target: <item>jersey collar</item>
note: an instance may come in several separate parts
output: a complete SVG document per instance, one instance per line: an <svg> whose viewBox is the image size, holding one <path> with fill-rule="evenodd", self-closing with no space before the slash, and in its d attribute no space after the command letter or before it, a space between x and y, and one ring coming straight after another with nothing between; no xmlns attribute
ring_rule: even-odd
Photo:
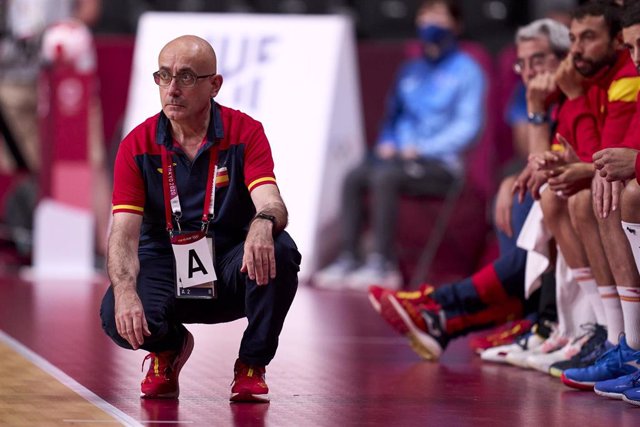
<svg viewBox="0 0 640 427"><path fill-rule="evenodd" d="M207 142L201 149L207 149L218 140L224 138L224 133L220 107L212 98L211 101L211 120L210 120L207 132ZM156 144L163 145L168 149L172 149L173 145L173 139L170 130L170 122L166 115L161 110L156 129Z"/></svg>

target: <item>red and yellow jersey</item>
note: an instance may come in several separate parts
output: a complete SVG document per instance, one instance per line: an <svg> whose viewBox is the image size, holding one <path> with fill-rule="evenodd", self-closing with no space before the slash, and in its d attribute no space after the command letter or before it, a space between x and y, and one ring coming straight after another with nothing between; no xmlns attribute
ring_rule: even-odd
<svg viewBox="0 0 640 427"><path fill-rule="evenodd" d="M582 161L591 162L593 153L601 149L611 147L627 146L632 142L628 139L631 123L640 119L635 117L637 96L640 89L640 78L627 50L618 52L618 57L614 65L603 70L587 82L587 91L585 95L575 99L566 101L560 110L558 127L557 131L569 141Z"/></svg>
<svg viewBox="0 0 640 427"><path fill-rule="evenodd" d="M244 113L220 105L212 101L212 113L207 136L192 162L174 142L169 127L170 122L162 112L146 120L125 137L119 148L114 168L113 213L125 212L143 215L140 249L170 248L166 227L161 154L163 145L172 155L182 211L181 230L192 231L200 229L206 189L209 163L212 147L217 146L218 150L215 203L215 218L209 231L215 234L216 249L223 251L243 241L249 224L255 213L255 208L250 196L251 191L264 184L276 184L271 149L261 124Z"/></svg>

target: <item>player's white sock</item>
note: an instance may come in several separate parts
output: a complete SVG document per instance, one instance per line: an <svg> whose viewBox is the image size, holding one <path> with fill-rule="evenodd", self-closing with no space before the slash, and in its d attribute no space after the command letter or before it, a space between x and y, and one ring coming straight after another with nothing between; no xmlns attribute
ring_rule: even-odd
<svg viewBox="0 0 640 427"><path fill-rule="evenodd" d="M617 289L620 299L621 306L624 319L624 324L625 340L630 347L635 350L640 350L640 288L636 287L628 287L618 286Z"/></svg>
<svg viewBox="0 0 640 427"><path fill-rule="evenodd" d="M622 309L618 293L615 286L599 286L598 291L603 305L606 318L606 322L608 341L614 344L618 344L619 334L624 331L624 322Z"/></svg>
<svg viewBox="0 0 640 427"><path fill-rule="evenodd" d="M583 268L570 269L571 275L580 287L581 291L585 293L595 314L597 323L602 325L606 325L607 319L605 315L605 311L602 300L598 291L598 287L593 277L592 271L590 267L585 267Z"/></svg>

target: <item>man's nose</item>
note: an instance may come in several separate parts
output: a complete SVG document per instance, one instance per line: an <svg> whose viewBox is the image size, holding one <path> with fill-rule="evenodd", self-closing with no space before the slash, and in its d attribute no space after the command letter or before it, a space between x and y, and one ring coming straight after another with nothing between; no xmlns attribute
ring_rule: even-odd
<svg viewBox="0 0 640 427"><path fill-rule="evenodd" d="M180 91L180 88L178 84L177 85L177 80L176 78L172 78L167 89L169 94L174 94Z"/></svg>
<svg viewBox="0 0 640 427"><path fill-rule="evenodd" d="M577 41L572 42L570 49L570 52L572 55L578 53L578 54L582 54L583 52L583 48L582 43L576 40Z"/></svg>

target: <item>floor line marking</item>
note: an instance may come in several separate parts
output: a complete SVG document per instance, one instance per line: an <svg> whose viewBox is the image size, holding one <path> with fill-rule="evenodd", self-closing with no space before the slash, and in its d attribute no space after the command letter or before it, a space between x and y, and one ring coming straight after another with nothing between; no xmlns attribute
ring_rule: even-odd
<svg viewBox="0 0 640 427"><path fill-rule="evenodd" d="M124 425L131 426L144 426L141 423L101 398L45 359L0 329L0 340L44 371L58 380L58 381L72 390L83 398L112 416Z"/></svg>

